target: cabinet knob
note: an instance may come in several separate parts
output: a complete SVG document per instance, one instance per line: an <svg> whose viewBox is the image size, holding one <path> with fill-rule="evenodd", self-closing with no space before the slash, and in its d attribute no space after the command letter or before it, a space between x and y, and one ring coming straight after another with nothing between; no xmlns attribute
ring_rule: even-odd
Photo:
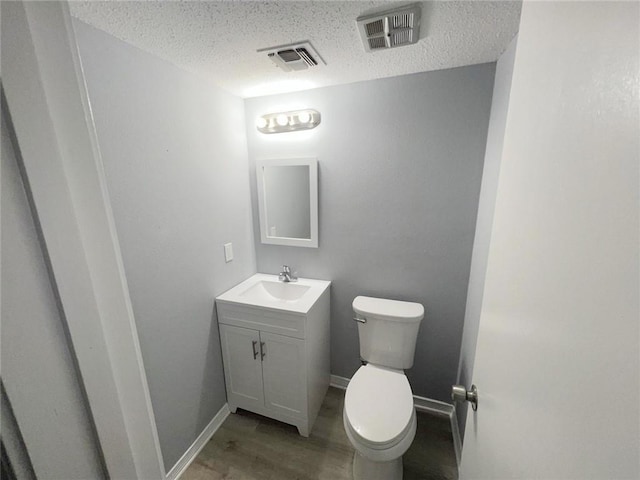
<svg viewBox="0 0 640 480"><path fill-rule="evenodd" d="M264 349L265 345L265 342L260 342L260 346L261 360L263 360L265 358L266 354Z"/></svg>
<svg viewBox="0 0 640 480"><path fill-rule="evenodd" d="M252 351L254 360L257 358L258 352L256 347L258 342L255 340L253 341L252 342Z"/></svg>

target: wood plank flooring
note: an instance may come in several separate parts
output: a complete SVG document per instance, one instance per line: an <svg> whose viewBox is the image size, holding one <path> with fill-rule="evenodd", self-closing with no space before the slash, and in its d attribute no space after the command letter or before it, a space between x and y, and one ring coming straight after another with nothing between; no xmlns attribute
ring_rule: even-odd
<svg viewBox="0 0 640 480"><path fill-rule="evenodd" d="M231 414L181 477L182 480L350 480L352 476L352 466L353 450L344 431L342 416L345 391L330 387L309 438L300 437L295 427L248 412L239 409L237 414ZM411 447L404 457L404 480L457 480L457 469L449 418L419 412L416 437Z"/></svg>

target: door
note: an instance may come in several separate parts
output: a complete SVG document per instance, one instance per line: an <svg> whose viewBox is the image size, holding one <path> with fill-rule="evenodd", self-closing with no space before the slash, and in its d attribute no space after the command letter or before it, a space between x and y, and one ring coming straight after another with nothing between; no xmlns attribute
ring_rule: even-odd
<svg viewBox="0 0 640 480"><path fill-rule="evenodd" d="M486 276L473 379L479 394L478 412L468 412L460 472L461 479L564 478L639 478L640 425L639 382L639 224L638 220L640 139L638 135L638 32L639 3L525 2L522 11Z"/></svg>
<svg viewBox="0 0 640 480"><path fill-rule="evenodd" d="M224 368L228 400L230 408L233 412L237 407L248 408L263 408L264 402L262 375L262 368L260 354L260 338L259 331L221 324L220 329Z"/></svg>
<svg viewBox="0 0 640 480"><path fill-rule="evenodd" d="M263 370L265 401L265 405L267 409L292 417L301 417L305 411L306 391L304 340L269 333L261 332L260 336L263 343Z"/></svg>

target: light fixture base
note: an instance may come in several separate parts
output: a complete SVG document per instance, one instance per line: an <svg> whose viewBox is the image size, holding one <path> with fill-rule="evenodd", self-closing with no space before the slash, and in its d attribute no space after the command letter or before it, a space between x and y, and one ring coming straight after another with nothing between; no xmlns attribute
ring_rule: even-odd
<svg viewBox="0 0 640 480"><path fill-rule="evenodd" d="M312 129L316 127L320 124L321 118L320 112L312 109L304 109L295 111L272 113L266 114L258 117L256 127L261 133L268 134L281 133Z"/></svg>

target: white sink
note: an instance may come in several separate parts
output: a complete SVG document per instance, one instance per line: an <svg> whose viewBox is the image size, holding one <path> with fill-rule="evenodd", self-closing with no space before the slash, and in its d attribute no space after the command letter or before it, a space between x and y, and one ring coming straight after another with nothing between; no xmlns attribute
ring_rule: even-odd
<svg viewBox="0 0 640 480"><path fill-rule="evenodd" d="M250 300L267 301L276 301L295 302L301 299L306 292L310 289L310 286L297 283L286 283L278 281L260 280L239 295Z"/></svg>
<svg viewBox="0 0 640 480"><path fill-rule="evenodd" d="M329 281L299 278L297 282L286 283L279 281L277 275L256 274L216 298L217 302L223 303L242 304L252 306L288 311L296 313L307 313L330 284Z"/></svg>

